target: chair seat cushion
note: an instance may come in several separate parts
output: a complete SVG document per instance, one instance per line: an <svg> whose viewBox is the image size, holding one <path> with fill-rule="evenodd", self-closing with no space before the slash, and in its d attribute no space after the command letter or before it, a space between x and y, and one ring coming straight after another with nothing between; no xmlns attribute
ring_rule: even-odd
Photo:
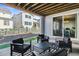
<svg viewBox="0 0 79 59"><path fill-rule="evenodd" d="M30 44L24 44L23 47L23 49L27 49L31 47Z"/></svg>
<svg viewBox="0 0 79 59"><path fill-rule="evenodd" d="M16 46L18 47L14 49L14 52L18 52L19 53L23 52L23 53L27 51L31 46L30 44L23 44L23 46Z"/></svg>

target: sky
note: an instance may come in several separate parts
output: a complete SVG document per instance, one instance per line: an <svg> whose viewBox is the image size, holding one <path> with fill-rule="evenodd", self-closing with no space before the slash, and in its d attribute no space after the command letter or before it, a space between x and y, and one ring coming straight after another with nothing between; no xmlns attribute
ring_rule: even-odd
<svg viewBox="0 0 79 59"><path fill-rule="evenodd" d="M22 11L19 10L8 6L4 4L0 3L0 8L7 8L12 14L12 15L21 13Z"/></svg>

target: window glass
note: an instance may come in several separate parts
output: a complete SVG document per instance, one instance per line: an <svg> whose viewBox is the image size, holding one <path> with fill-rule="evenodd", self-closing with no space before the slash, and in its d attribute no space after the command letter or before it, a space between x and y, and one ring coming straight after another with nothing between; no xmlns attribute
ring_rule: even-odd
<svg viewBox="0 0 79 59"><path fill-rule="evenodd" d="M62 36L62 17L61 16L59 17L54 17L53 20L53 35L56 36Z"/></svg>
<svg viewBox="0 0 79 59"><path fill-rule="evenodd" d="M31 19L31 16L27 15L25 15L25 18L27 18Z"/></svg>
<svg viewBox="0 0 79 59"><path fill-rule="evenodd" d="M4 20L4 25L9 25L9 20Z"/></svg>

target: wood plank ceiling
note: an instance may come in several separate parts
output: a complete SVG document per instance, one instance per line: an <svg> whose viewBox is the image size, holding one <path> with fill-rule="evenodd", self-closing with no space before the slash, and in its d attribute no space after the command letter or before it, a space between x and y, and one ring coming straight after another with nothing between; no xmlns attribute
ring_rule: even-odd
<svg viewBox="0 0 79 59"><path fill-rule="evenodd" d="M53 14L62 12L74 9L79 8L79 3L7 3L7 5L11 5L9 6L14 5L16 7L20 8L20 9L28 11L41 15L45 16Z"/></svg>

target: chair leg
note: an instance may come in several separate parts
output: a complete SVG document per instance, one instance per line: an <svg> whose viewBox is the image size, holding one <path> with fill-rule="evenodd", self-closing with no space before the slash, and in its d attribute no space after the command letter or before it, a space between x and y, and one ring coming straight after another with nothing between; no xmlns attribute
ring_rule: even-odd
<svg viewBox="0 0 79 59"><path fill-rule="evenodd" d="M13 52L11 51L10 55L12 56Z"/></svg>
<svg viewBox="0 0 79 59"><path fill-rule="evenodd" d="M50 49L49 47L49 51L50 53Z"/></svg>
<svg viewBox="0 0 79 59"><path fill-rule="evenodd" d="M24 56L24 53L21 53L22 56Z"/></svg>
<svg viewBox="0 0 79 59"><path fill-rule="evenodd" d="M13 53L12 49L12 45L11 43L10 52L11 57Z"/></svg>
<svg viewBox="0 0 79 59"><path fill-rule="evenodd" d="M32 47L30 47L30 53L32 51Z"/></svg>
<svg viewBox="0 0 79 59"><path fill-rule="evenodd" d="M72 48L70 48L70 52L72 52Z"/></svg>

